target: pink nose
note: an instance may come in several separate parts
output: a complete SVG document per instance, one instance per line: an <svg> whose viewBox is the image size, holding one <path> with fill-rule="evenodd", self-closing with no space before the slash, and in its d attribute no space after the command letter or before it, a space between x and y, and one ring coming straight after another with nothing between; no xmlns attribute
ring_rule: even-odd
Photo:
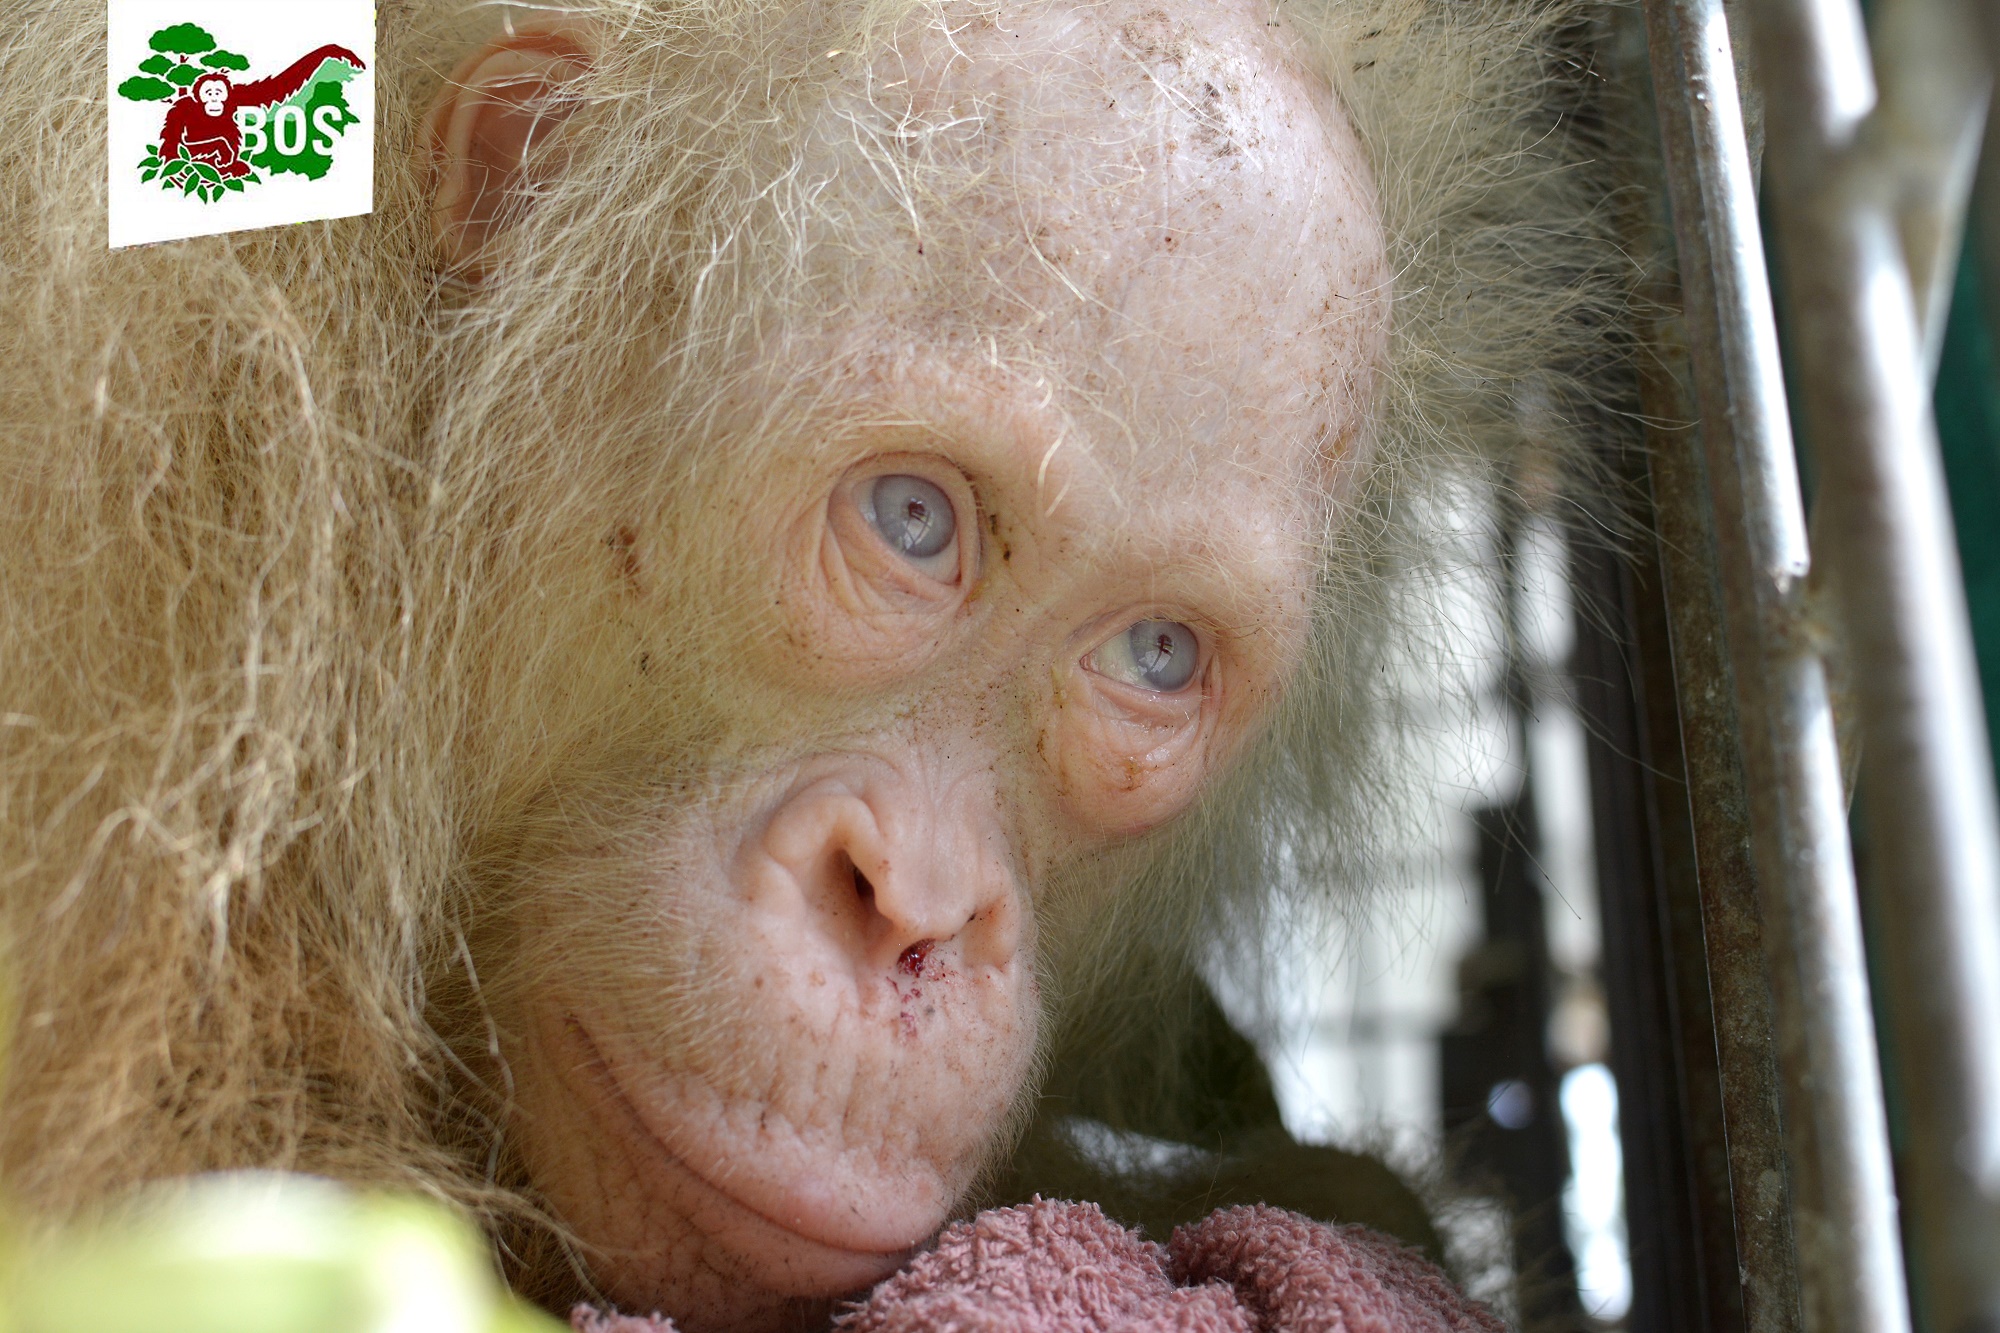
<svg viewBox="0 0 2000 1333"><path fill-rule="evenodd" d="M954 955L963 969L1005 966L1019 949L1022 907L993 794L974 782L933 786L861 766L817 779L791 795L775 813L761 839L761 848L798 890L797 906L812 918L812 925L851 957L859 970L881 973L923 965L940 950Z"/></svg>

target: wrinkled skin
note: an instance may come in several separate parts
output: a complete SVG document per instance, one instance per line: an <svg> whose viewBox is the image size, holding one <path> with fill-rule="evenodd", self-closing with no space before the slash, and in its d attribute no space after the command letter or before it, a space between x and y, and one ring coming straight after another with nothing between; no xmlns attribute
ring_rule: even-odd
<svg viewBox="0 0 2000 1333"><path fill-rule="evenodd" d="M1033 7L957 33L958 58L933 33L899 56L920 104L996 95L1022 108L994 157L1048 206L1033 248L999 215L995 292L1048 309L1032 338L1068 384L1108 386L1095 406L1014 379L973 355L982 310L933 309L890 295L825 336L866 371L851 379L867 410L927 426L798 450L759 491L785 499L766 536L744 544L742 577L770 618L743 634L745 677L836 713L835 741L761 772L718 772L685 788L707 794L642 817L613 864L600 848L549 874L605 887L565 936L652 962L611 974L553 977L507 1018L518 1140L533 1180L581 1241L598 1286L627 1309L665 1311L690 1330L773 1327L890 1274L948 1218L995 1147L1028 1083L1037 1033L1035 900L1052 875L1175 818L1251 739L1305 649L1322 509L1352 456L1388 320L1388 280L1363 157L1331 98L1291 62L1261 3ZM937 549L897 550L882 511L914 496L931 522L942 495L956 535ZM530 895L521 930L552 929L579 894ZM1164 634L1176 660L1148 675L1139 659Z"/></svg>

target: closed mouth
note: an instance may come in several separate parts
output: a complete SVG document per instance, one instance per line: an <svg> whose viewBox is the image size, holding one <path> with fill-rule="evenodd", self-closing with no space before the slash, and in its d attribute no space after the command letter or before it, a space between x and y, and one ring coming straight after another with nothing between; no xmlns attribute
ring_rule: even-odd
<svg viewBox="0 0 2000 1333"><path fill-rule="evenodd" d="M746 1200L695 1166L671 1147L651 1127L592 1037L580 1022L571 1016L563 1022L569 1036L579 1047L591 1079L608 1103L614 1106L628 1137L649 1148L662 1162L734 1210L812 1250L821 1251L824 1260L841 1269L865 1270L872 1275L859 1278L854 1287L869 1285L901 1268L919 1246L910 1245L884 1249L858 1247L825 1237L778 1218Z"/></svg>

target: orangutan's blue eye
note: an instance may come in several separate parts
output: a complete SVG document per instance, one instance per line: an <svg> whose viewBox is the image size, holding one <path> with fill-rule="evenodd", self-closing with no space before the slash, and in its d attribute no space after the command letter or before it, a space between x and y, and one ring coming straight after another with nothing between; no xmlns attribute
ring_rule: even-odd
<svg viewBox="0 0 2000 1333"><path fill-rule="evenodd" d="M918 477L898 474L879 477L866 491L867 516L891 547L913 562L924 563L950 550L956 535L956 521L951 501L942 489Z"/></svg>
<svg viewBox="0 0 2000 1333"><path fill-rule="evenodd" d="M1149 620L1136 623L1098 648L1088 659L1088 665L1098 673L1134 686L1162 693L1175 693L1187 687L1195 677L1199 662L1198 642L1193 632L1181 623L1162 620Z"/></svg>

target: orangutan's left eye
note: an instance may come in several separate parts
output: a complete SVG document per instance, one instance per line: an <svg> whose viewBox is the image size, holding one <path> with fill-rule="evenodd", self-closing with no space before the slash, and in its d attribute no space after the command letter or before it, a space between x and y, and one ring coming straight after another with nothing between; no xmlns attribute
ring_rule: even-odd
<svg viewBox="0 0 2000 1333"><path fill-rule="evenodd" d="M862 502L865 515L892 549L927 572L942 576L941 566L955 563L956 518L951 500L939 486L913 475L893 474L880 477L863 489Z"/></svg>
<svg viewBox="0 0 2000 1333"><path fill-rule="evenodd" d="M1139 622L1103 644L1086 659L1086 666L1102 675L1136 687L1163 693L1174 693L1186 688L1194 678L1199 664L1199 644L1192 630L1182 623L1162 620L1148 620Z"/></svg>

